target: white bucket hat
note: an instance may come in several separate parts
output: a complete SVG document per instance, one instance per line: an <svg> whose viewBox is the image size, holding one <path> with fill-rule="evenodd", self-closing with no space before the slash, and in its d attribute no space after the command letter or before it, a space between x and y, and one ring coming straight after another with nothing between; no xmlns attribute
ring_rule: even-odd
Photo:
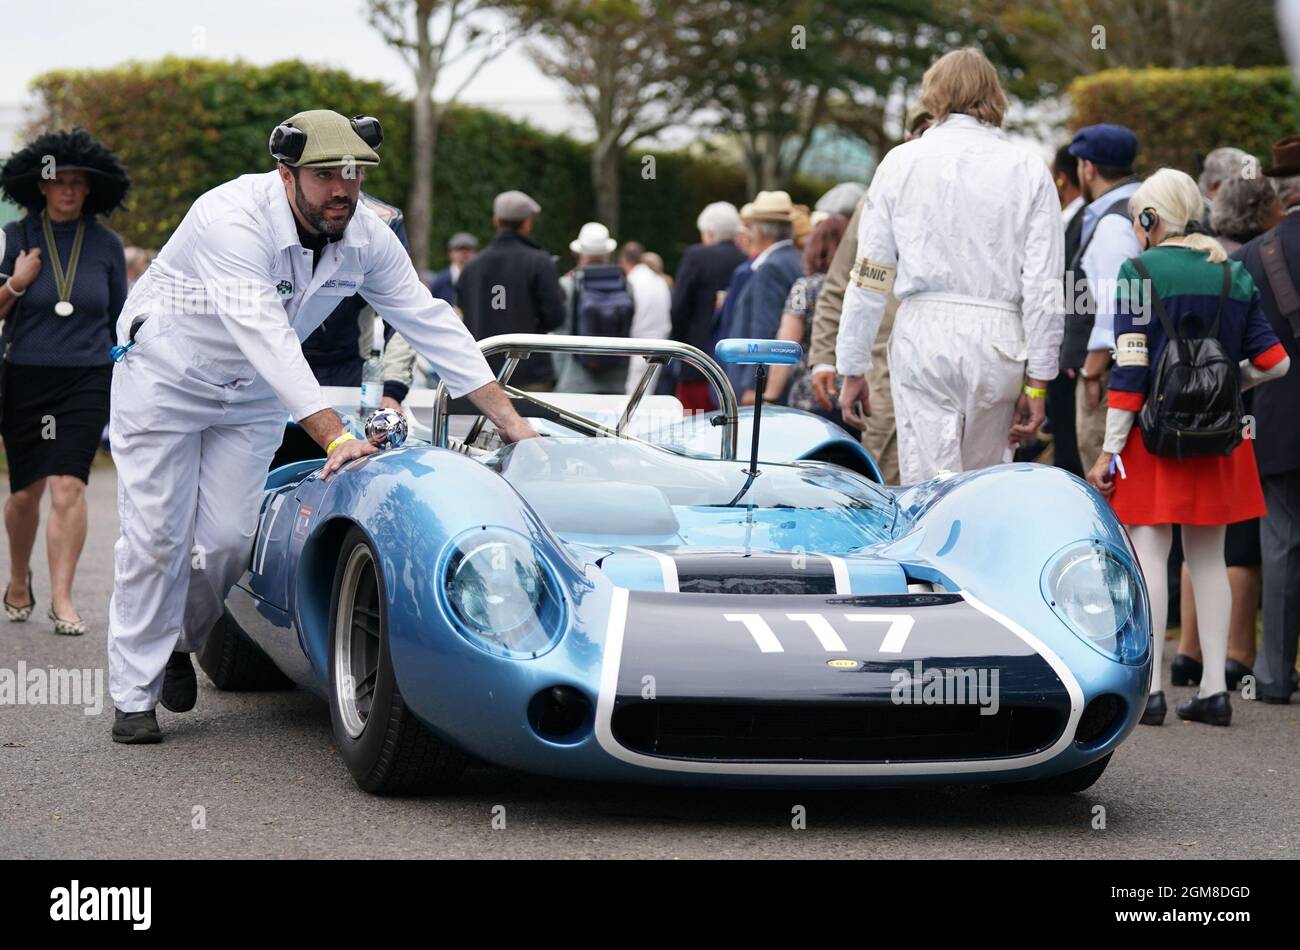
<svg viewBox="0 0 1300 950"><path fill-rule="evenodd" d="M576 254L598 256L611 254L617 246L617 242L610 237L607 227L597 222L589 222L583 225L576 240L572 241L569 246L570 250Z"/></svg>

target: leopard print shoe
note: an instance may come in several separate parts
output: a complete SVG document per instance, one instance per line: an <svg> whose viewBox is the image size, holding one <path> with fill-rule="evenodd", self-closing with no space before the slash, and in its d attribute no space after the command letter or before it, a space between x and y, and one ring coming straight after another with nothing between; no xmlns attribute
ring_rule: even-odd
<svg viewBox="0 0 1300 950"><path fill-rule="evenodd" d="M35 599L32 593L31 582L32 578L29 570L28 580L29 603L21 606L12 605L9 601L9 589L6 585L2 601L7 618L11 622L24 622L28 620L32 613L35 603Z"/></svg>

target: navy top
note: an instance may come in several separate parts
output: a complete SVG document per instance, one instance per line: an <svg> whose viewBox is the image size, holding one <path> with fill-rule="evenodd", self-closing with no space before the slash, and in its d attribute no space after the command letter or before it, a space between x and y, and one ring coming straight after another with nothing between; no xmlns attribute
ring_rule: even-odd
<svg viewBox="0 0 1300 950"><path fill-rule="evenodd" d="M109 351L115 342L115 325L127 295L126 267L123 244L117 234L90 216L85 218L86 230L70 297L75 310L70 317L60 317L53 311L58 298L51 255L46 245L39 215L30 214L5 226L5 254L0 263L0 273L6 280L21 249L41 248L41 272L5 318L5 335L14 334L10 363L43 366L99 366L112 364ZM77 222L50 222L61 262L66 267L71 255Z"/></svg>

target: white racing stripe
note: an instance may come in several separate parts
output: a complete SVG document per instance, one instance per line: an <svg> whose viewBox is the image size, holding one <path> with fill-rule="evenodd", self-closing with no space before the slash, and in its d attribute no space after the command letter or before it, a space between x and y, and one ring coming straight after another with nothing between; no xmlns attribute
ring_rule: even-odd
<svg viewBox="0 0 1300 950"><path fill-rule="evenodd" d="M642 547L627 545L625 549L639 552L652 558L658 562L662 573L665 592L679 593L679 579L675 560L666 554Z"/></svg>
<svg viewBox="0 0 1300 950"><path fill-rule="evenodd" d="M837 595L852 594L850 576L847 561L841 557L830 555L821 555L831 563L834 576Z"/></svg>

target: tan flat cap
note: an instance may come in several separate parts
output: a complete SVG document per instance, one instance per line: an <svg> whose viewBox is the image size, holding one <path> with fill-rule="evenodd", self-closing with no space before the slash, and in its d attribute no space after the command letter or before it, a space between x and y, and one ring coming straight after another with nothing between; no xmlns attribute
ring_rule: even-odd
<svg viewBox="0 0 1300 950"><path fill-rule="evenodd" d="M284 124L300 130L306 134L306 143L301 158L295 163L288 163L301 167L324 167L346 165L376 166L380 161L378 153L355 131L349 118L331 110L310 110L298 113L286 120Z"/></svg>

